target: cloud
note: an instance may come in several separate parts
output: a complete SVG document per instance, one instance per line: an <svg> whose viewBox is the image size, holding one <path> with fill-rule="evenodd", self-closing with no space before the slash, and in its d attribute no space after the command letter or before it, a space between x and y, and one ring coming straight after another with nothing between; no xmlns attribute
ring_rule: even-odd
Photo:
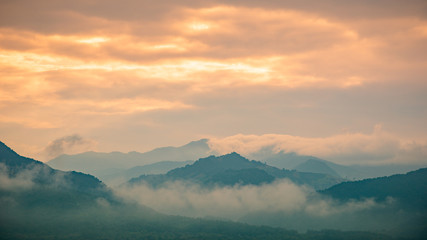
<svg viewBox="0 0 427 240"><path fill-rule="evenodd" d="M403 5L399 1L359 2L344 2L332 0L321 3L314 1L216 1L200 2L163 0L154 2L130 0L120 3L113 1L43 1L0 1L0 121L3 134L10 125L24 130L22 134L10 133L6 137L18 142L29 132L36 135L32 140L33 148L41 148L40 143L74 132L93 133L104 136L96 140L121 151L144 150L163 145L164 139L174 139L166 144L184 144L184 139L189 140L207 135L226 136L242 133L249 134L284 133L299 136L330 136L346 126L360 131L368 129L375 123L382 122L406 135L425 135L425 77L427 67L425 59L426 17L422 12L426 2L415 0ZM141 138L135 136L147 136L140 149L130 149L131 141L141 142ZM121 143L113 142L122 135ZM121 126L134 126L130 130Z"/></svg>
<svg viewBox="0 0 427 240"><path fill-rule="evenodd" d="M403 53L408 52L418 53L424 38L424 20L406 17L379 19L371 18L365 23L345 21L298 8L256 8L239 5L193 6L160 3L159 6L168 5L166 12L170 11L174 13L169 17L161 14L159 21L136 22L126 18L128 15L107 17L112 12L102 10L96 11L92 7L62 6L48 7L49 11L61 11L67 7L87 18L80 25L91 26L91 22L98 22L101 15L107 29L94 24L91 33L74 32L67 34L59 32L48 34L33 29L21 30L4 27L0 32L3 62L7 65L41 71L73 70L118 71L138 72L146 78L157 78L170 81L184 81L193 80L208 86L218 83L246 82L246 84L260 83L285 87L304 87L308 86L327 87L347 87L387 78L396 74L388 74L390 62L383 61L393 55L400 75L420 72L426 66L419 61L423 57ZM219 81L212 82L210 78L218 78L219 74L211 76L213 72L224 73ZM48 16L54 22L63 15L53 14ZM119 31L124 23L130 31ZM60 25L62 29L77 29L71 26ZM192 26L207 26L201 31ZM415 61L419 64L404 65L409 61ZM383 35L373 34L379 30L383 31ZM88 39L104 39L101 41L88 41ZM398 41L400 48L395 48ZM240 77L241 73L248 76Z"/></svg>
<svg viewBox="0 0 427 240"><path fill-rule="evenodd" d="M422 0L411 0L409 4L403 4L398 0L382 0L373 2L369 1L347 2L336 0L328 0L320 2L316 1L302 1L294 0L280 1L276 0L263 2L257 1L238 0L232 2L237 6L242 6L255 8L274 9L282 8L287 9L297 9L301 11L305 11L317 13L317 14L341 19L352 19L381 18L401 16L415 16L420 18L424 18L426 17L423 11L427 4ZM229 1L220 1L225 3Z"/></svg>
<svg viewBox="0 0 427 240"><path fill-rule="evenodd" d="M71 186L73 184L65 177L68 173L60 171L52 172L52 169L44 165L38 164L32 164L28 165L23 168L19 169L12 169L5 165L0 162L0 190L15 192L26 191L33 189L35 187L40 186L40 183L45 184L44 186L54 187L55 188L60 187L62 188Z"/></svg>
<svg viewBox="0 0 427 240"><path fill-rule="evenodd" d="M426 163L427 151L427 144L421 142L417 142L401 139L394 135L382 130L381 125L377 125L371 134L353 133L340 134L322 138L314 138L275 134L255 135L246 135L240 134L224 138L216 138L210 139L209 144L212 150L217 152L223 154L235 151L247 156L257 152L264 148L273 147L274 151L295 152L302 155L310 155L334 161L335 162L345 164L370 164L393 163L411 164L414 163Z"/></svg>
<svg viewBox="0 0 427 240"><path fill-rule="evenodd" d="M304 187L298 186L287 180L281 180L268 185L256 186L252 185L228 187L209 189L204 188L192 183L184 182L170 182L163 188L153 189L143 184L126 187L117 188L115 192L124 198L150 207L160 212L168 214L195 217L207 217L224 218L233 220L237 220L249 214L259 212L281 212L290 215L297 213L315 217L328 217L332 215L347 214L354 212L372 208L377 206L375 202L371 200L356 202L351 202L341 205L337 204L330 200L321 198L312 190Z"/></svg>
<svg viewBox="0 0 427 240"><path fill-rule="evenodd" d="M2 163L0 163L0 190L13 191L17 191L29 189L33 186L34 172L27 170L22 171L12 177L8 174L9 171L7 166L6 166Z"/></svg>
<svg viewBox="0 0 427 240"><path fill-rule="evenodd" d="M47 147L44 150L45 155L47 155L47 157L53 158L62 154L73 154L86 151L91 150L95 147L97 143L94 141L89 139L85 139L79 135L75 134L74 135L66 136L55 140L49 143Z"/></svg>
<svg viewBox="0 0 427 240"><path fill-rule="evenodd" d="M284 87L350 87L398 76L406 79L407 73L419 77L425 68L421 54L404 54L411 52L418 53L425 36L425 20L399 16L395 18L370 18L367 22L337 19L291 1L285 4L273 3L254 7L254 3L230 5L175 3L165 1L153 6L131 0L127 6L129 13L116 13L109 10L115 6L112 2L100 4L96 2L89 4L69 4L59 3L52 6L46 3L32 6L51 13L45 16L53 24L71 14L86 19L82 22L68 21L74 24L91 26L92 30L87 33L78 32L77 27L59 24L56 32L46 33L34 27L23 29L7 27L0 29L0 60L4 66L20 69L19 75L14 71L3 77L4 81L10 78L19 86L38 86L34 88L20 88L18 92L34 93L40 96L54 94L58 85L65 87L73 83L59 81L55 83L44 80L46 74L56 72L66 77L67 71L76 71L74 82L103 82L108 87L113 79L105 78L106 72L129 72L139 83L147 79L163 82L190 82L197 85L194 89L205 90L213 87L260 84ZM146 11L156 9L147 16L157 16L156 21L144 19L147 14L134 15L131 6ZM32 84L22 84L16 79L26 71ZM8 2L4 8L21 9L16 3ZM20 22L13 16L9 16L6 25ZM371 5L353 4L369 10ZM70 30L70 34L62 33L60 29ZM24 21L34 22L29 15ZM105 22L102 26L95 24L101 20ZM203 31L192 26L204 26ZM388 62L392 54L394 63ZM381 30L382 34L372 34ZM391 63L394 67L390 70Z"/></svg>

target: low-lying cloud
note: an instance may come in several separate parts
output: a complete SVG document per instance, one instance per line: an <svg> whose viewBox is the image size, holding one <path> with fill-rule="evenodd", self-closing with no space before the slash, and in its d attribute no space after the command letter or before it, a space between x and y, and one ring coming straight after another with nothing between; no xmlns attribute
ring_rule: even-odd
<svg viewBox="0 0 427 240"><path fill-rule="evenodd" d="M422 142L410 141L400 138L386 131L382 130L381 125L376 125L372 134L356 133L349 133L320 138L314 138L286 135L275 134L255 135L246 135L240 134L224 138L214 138L210 139L209 144L212 150L220 154L225 154L234 151L249 157L253 154L265 148L272 148L274 152L294 152L303 155L310 155L334 161L335 162L345 164L370 164L393 163L401 163L406 164L415 163L419 164L425 162L427 158L427 144Z"/></svg>
<svg viewBox="0 0 427 240"><path fill-rule="evenodd" d="M33 185L33 181L34 175L31 171L25 170L20 172L15 176L13 177L9 176L8 171L8 167L6 166L2 163L0 163L0 190L13 190L11 191L23 190L31 188Z"/></svg>
<svg viewBox="0 0 427 240"><path fill-rule="evenodd" d="M180 215L192 217L208 217L224 219L239 220L249 214L258 213L274 213L278 212L291 215L298 214L314 217L328 217L333 215L346 214L371 208L376 207L377 203L370 199L358 202L351 202L344 204L338 204L333 201L320 197L319 194L308 188L296 185L289 181L285 180L280 180L271 184L259 186L252 185L228 187L220 187L212 189L203 188L195 184L184 182L170 182L165 187L154 189L144 184L118 188L116 189L116 193L125 198L150 207L165 214Z"/></svg>
<svg viewBox="0 0 427 240"><path fill-rule="evenodd" d="M65 178L68 173L60 171L56 171L52 172L52 169L44 165L35 164L31 164L24 168L17 171L14 169L8 167L2 163L0 163L0 190L15 192L17 192L29 190L37 186L42 182L46 186L57 188L62 188L71 186L73 184Z"/></svg>

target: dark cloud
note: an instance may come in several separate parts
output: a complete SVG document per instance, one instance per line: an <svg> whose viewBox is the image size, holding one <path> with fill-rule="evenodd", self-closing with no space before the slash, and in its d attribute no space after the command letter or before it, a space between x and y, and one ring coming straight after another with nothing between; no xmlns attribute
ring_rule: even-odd
<svg viewBox="0 0 427 240"><path fill-rule="evenodd" d="M249 7L254 7L272 9L276 9L280 8L287 9L293 9L301 11L306 11L316 13L338 19L355 19L378 18L413 16L423 18L427 17L426 11L427 7L426 1L420 0L412 0L403 2L399 0L386 0L372 1L368 0L356 1L349 1L331 0L321 1L305 0L301 1L295 0L274 0L268 1L248 0L234 0L233 5ZM217 1L226 4L230 1Z"/></svg>
<svg viewBox="0 0 427 240"><path fill-rule="evenodd" d="M268 1L244 1L240 0L230 1L178 1L164 0L155 2L149 1L128 0L119 2L111 0L105 1L64 1L44 0L35 2L30 0L20 0L18 1L2 1L0 7L0 22L2 26L35 29L44 32L83 32L97 25L92 25L94 19L110 19L114 21L161 21L174 15L177 9L196 8L204 8L220 4L233 6L272 9L294 9L298 11L303 11L338 19L353 18L363 19L368 18L378 18L414 16L421 18L426 18L427 3L422 0L401 1L397 0L363 1L341 1L337 0L317 1L276 0ZM93 18L84 20L80 17L88 17Z"/></svg>
<svg viewBox="0 0 427 240"><path fill-rule="evenodd" d="M60 1L44 0L35 2L28 0L21 0L19 1L2 1L0 4L0 26L7 27L33 30L45 33L62 33L64 34L89 32L96 31L100 32L111 31L112 27L111 23L117 22L121 23L121 27L114 29L120 32L125 29L127 20L131 22L135 21L141 24L145 21L151 21L156 22L170 17L176 8L189 7L198 7L206 4L187 1L182 1L178 3L174 1L146 1L128 0L120 2L111 0L105 1Z"/></svg>

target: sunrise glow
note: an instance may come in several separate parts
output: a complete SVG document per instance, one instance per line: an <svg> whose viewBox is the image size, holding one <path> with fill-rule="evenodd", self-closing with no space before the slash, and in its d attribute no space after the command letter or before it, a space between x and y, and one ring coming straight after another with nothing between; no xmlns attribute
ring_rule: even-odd
<svg viewBox="0 0 427 240"><path fill-rule="evenodd" d="M131 136L135 133L157 136L155 141L142 140L140 147L144 149L164 144L160 139L168 138L171 144L178 144L182 141L205 136L224 136L244 133L248 134L283 133L312 137L337 135L344 129L355 132L369 133L374 125L383 124L385 128L406 139L425 140L425 99L425 79L427 67L424 54L427 19L408 8L405 13L391 7L377 15L377 6L360 5L351 12L344 2L332 8L327 4L314 7L289 5L285 3L249 3L175 4L153 8L136 2L123 6L123 11L112 11L110 7L94 0L94 7L53 5L46 9L42 5L31 5L31 15L20 4L11 2L2 7L4 19L0 27L0 116L1 134L16 143L24 133L35 134L18 148L43 158L41 149L52 139L73 133L95 137L99 148L113 145L114 136L106 136L106 129L113 128L124 136ZM117 144L117 150L138 150ZM21 129L12 132L8 129ZM54 127L57 131L49 132Z"/></svg>

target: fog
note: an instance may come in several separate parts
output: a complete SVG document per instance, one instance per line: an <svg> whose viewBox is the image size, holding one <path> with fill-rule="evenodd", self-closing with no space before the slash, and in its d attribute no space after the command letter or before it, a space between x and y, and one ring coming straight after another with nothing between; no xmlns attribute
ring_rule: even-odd
<svg viewBox="0 0 427 240"><path fill-rule="evenodd" d="M2 163L0 163L0 190L14 191L27 189L31 188L32 185L33 187L33 183L34 173L30 170L25 170L20 172L14 177L10 177L8 173L8 168Z"/></svg>
<svg viewBox="0 0 427 240"><path fill-rule="evenodd" d="M330 199L321 196L312 189L304 186L298 186L287 180L281 180L273 183L259 186L252 185L228 187L218 187L210 189L201 187L195 184L180 181L174 182L170 182L161 188L154 189L145 184L123 187L115 189L117 194L122 197L131 201L135 201L140 204L148 206L162 213L174 215L180 215L192 217L203 217L236 220L244 218L250 214L263 212L266 213L276 213L278 212L290 215L299 214L316 217L327 217L345 214L351 214L360 211L382 206L371 199L367 199L363 201L353 201L346 203L339 203Z"/></svg>
<svg viewBox="0 0 427 240"><path fill-rule="evenodd" d="M290 181L281 179L272 183L258 186L252 185L205 188L193 183L180 181L170 182L159 188L152 188L145 184L135 185L123 185L112 190L121 201L99 195L94 195L86 199L87 193L72 191L70 195L61 190L70 185L65 177L66 172L57 172L51 175L49 188L40 188L38 177L48 172L48 168L36 166L20 171L14 175L8 174L9 170L4 165L0 165L0 194L1 212L0 216L5 228L15 229L19 232L21 228L29 228L36 232L48 225L59 227L63 232L68 234L74 231L73 225L76 224L85 231L89 231L85 226L93 223L112 224L121 230L121 225L114 225L119 222L137 224L141 221L154 221L161 226L159 231L163 231L166 218L160 216L151 209L164 214L199 218L229 220L257 225L270 226L300 231L329 229L344 230L380 231L384 230L387 234L403 226L406 221L411 220L413 213L403 211L395 209L395 200L391 198L384 202L379 203L371 199L356 201L339 202L328 198L308 187L296 185ZM31 226L26 225L28 221L32 221ZM34 208L34 200L38 207ZM175 217L175 221L181 221Z"/></svg>
<svg viewBox="0 0 427 240"><path fill-rule="evenodd" d="M378 202L373 199L369 199L342 201L332 199L306 186L299 186L287 180L281 180L273 183L259 186L252 185L228 187L204 188L188 182L169 182L162 187L154 189L144 184L129 186L124 186L114 189L115 193L130 202L149 207L163 214L212 219L228 220L262 226L280 227L301 232L329 229L345 231L370 231L396 235L403 235L411 233L411 223L415 226L422 226L422 218L411 212L400 208L397 200L390 197L384 201Z"/></svg>
<svg viewBox="0 0 427 240"><path fill-rule="evenodd" d="M42 183L46 186L53 187L58 187L62 188L71 186L71 183L65 178L68 173L60 171L52 171L52 169L43 165L36 164L32 164L16 172L8 167L2 163L0 163L0 190L15 192L30 190L34 189L38 184Z"/></svg>

